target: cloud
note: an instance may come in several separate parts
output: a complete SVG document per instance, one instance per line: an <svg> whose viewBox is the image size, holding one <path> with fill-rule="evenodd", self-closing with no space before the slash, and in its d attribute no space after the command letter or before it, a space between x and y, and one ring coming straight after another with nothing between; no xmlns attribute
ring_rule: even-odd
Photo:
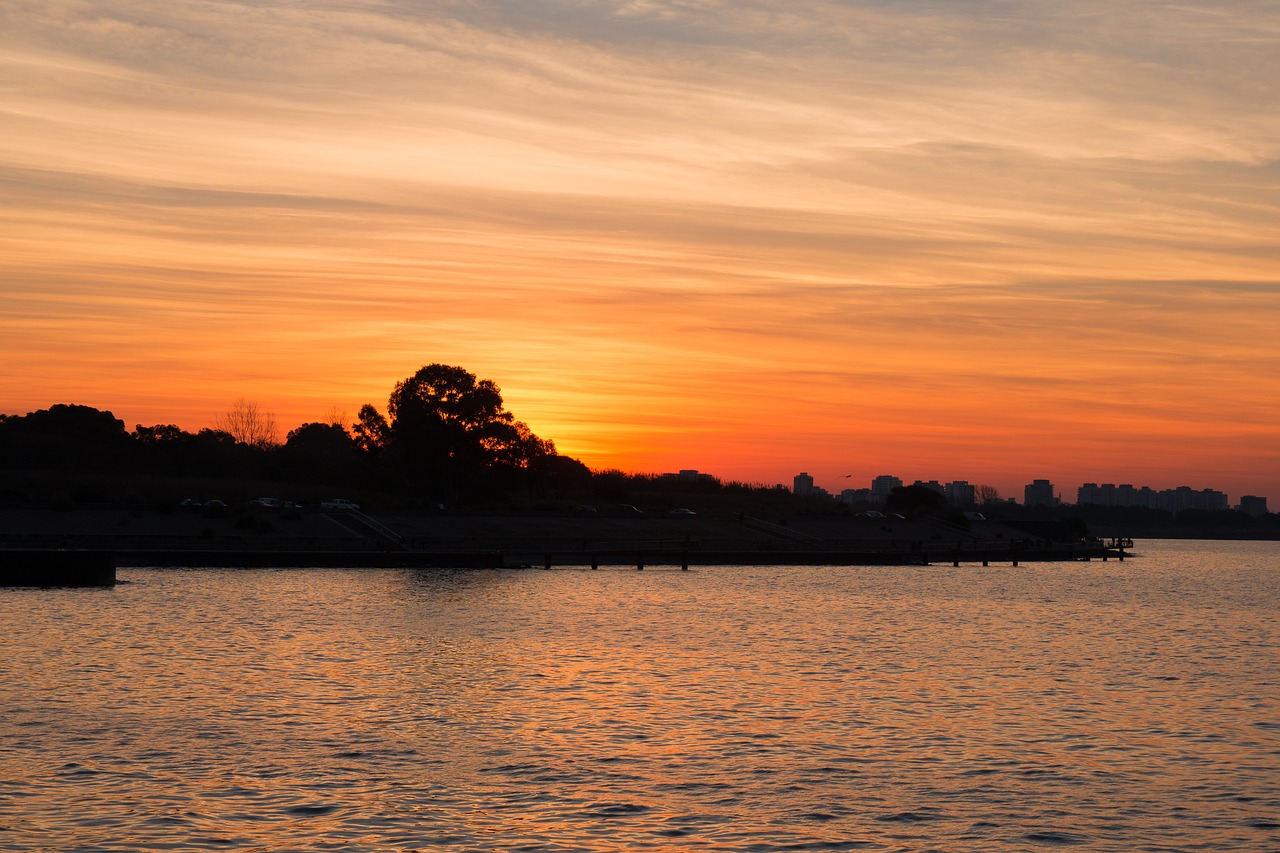
<svg viewBox="0 0 1280 853"><path fill-rule="evenodd" d="M902 459L936 446L978 454L985 435L1023 435L1028 455L1058 426L1128 442L1135 433L1179 431L1185 446L1233 429L1246 436L1275 415L1277 362L1263 346L1277 324L1276 234L1280 25L1272 3L932 2L652 2L178 2L11 0L0 9L0 341L5 406L48 405L44 395L119 408L111 393L161 407L155 372L166 373L173 403L195 419L254 388L286 419L379 400L393 382L430 360L453 362L501 380L516 412L567 450L647 464L722 445L758 462L762 446L836 453L856 420Z"/></svg>

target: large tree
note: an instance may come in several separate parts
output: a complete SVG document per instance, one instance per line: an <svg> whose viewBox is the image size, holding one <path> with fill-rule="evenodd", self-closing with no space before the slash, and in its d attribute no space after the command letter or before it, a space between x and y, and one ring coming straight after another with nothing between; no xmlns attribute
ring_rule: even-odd
<svg viewBox="0 0 1280 853"><path fill-rule="evenodd" d="M357 440L367 450L382 450L419 491L452 500L481 495L496 485L510 485L511 476L528 470L537 459L555 452L553 444L540 439L505 409L500 390L493 381L480 379L461 367L431 363L397 384L391 394L385 420L372 405L362 406L356 430Z"/></svg>
<svg viewBox="0 0 1280 853"><path fill-rule="evenodd" d="M32 470L47 469L112 471L125 465L131 442L123 423L110 412L83 405L56 404L45 410L37 410L26 415L6 418L0 426L0 466Z"/></svg>

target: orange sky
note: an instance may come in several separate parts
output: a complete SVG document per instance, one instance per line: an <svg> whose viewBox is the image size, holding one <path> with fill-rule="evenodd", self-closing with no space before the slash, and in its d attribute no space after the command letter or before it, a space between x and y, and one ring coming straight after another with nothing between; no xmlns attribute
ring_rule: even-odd
<svg viewBox="0 0 1280 853"><path fill-rule="evenodd" d="M788 482L801 469L832 490L878 475L991 483L1013 496L1032 478L1050 477L1069 500L1084 480L1280 496L1280 11L1273 2L872 2L647 2L436 3L9 0L0 7L0 411L18 414L66 401L110 409L127 423L207 426L241 396L275 412L284 429L371 401L382 408L393 384L431 361L458 364L501 385L510 411L588 465L658 472L690 467L749 482Z"/></svg>

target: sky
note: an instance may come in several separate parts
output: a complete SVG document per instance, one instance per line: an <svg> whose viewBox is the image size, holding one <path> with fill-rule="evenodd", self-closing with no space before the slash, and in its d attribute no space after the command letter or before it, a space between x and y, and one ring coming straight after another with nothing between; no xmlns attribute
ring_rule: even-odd
<svg viewBox="0 0 1280 853"><path fill-rule="evenodd" d="M0 411L15 415L66 402L110 410L127 423L208 427L241 398L275 413L282 431L372 402L383 410L393 385L428 363L455 364L500 385L509 411L590 467L654 473L693 468L730 480L786 484L801 470L829 489L868 485L875 475L992 484L1011 497L1034 478L1049 478L1068 501L1083 481L1202 489L1280 497L1280 2L1116 0L682 0L507 0L330 0L259 2L177 0L0 0Z"/></svg>

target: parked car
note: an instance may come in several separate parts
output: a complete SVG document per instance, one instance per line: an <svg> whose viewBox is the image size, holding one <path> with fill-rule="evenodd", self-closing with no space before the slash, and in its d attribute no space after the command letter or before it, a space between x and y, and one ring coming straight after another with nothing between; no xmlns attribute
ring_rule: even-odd
<svg viewBox="0 0 1280 853"><path fill-rule="evenodd" d="M227 504L221 500L215 499L204 501L203 508L205 517L210 518L225 518L228 512Z"/></svg>
<svg viewBox="0 0 1280 853"><path fill-rule="evenodd" d="M360 510L360 505L349 500L338 498L323 502L319 505L325 509L352 510Z"/></svg>
<svg viewBox="0 0 1280 853"><path fill-rule="evenodd" d="M644 514L642 513L644 512L633 505L623 504L618 504L615 508L616 512L626 515Z"/></svg>
<svg viewBox="0 0 1280 853"><path fill-rule="evenodd" d="M204 505L200 501L192 499L185 499L180 502L180 506L186 508L200 508Z"/></svg>
<svg viewBox="0 0 1280 853"><path fill-rule="evenodd" d="M692 516L697 514L693 510L686 508L676 508L671 510L669 514L683 516Z"/></svg>

